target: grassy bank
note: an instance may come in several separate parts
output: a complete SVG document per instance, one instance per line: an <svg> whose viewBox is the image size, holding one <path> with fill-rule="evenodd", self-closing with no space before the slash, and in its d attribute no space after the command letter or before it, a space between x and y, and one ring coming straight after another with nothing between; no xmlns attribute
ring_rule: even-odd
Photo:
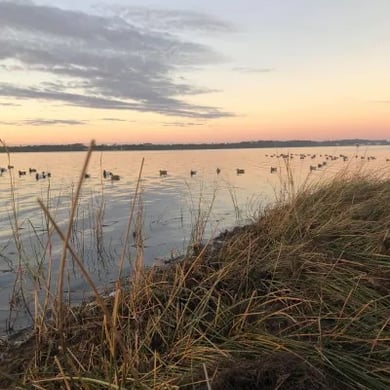
<svg viewBox="0 0 390 390"><path fill-rule="evenodd" d="M390 180L371 176L348 176L342 175L320 186L307 187L296 195L281 199L271 208L264 210L253 224L226 232L204 246L196 246L191 255L180 262L145 270L139 268L129 286L117 282L115 294L74 308L63 307L51 313L51 319L37 323L34 334L29 340L20 344L1 346L0 383L3 388L130 389L388 389L390 385Z"/></svg>

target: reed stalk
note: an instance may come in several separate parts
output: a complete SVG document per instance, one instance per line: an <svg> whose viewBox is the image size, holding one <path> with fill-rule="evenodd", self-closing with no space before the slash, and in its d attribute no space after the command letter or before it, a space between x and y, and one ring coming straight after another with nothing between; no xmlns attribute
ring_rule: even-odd
<svg viewBox="0 0 390 390"><path fill-rule="evenodd" d="M63 242L62 253L60 261L59 271L58 275L57 294L58 313L57 323L58 331L61 336L62 343L65 343L62 336L63 332L63 296L64 288L63 290L65 268L69 243L72 233L74 218L75 216L83 182L87 171L88 165L92 152L95 142L91 141L86 157L84 164L82 168L76 191L73 198L67 230L64 237Z"/></svg>

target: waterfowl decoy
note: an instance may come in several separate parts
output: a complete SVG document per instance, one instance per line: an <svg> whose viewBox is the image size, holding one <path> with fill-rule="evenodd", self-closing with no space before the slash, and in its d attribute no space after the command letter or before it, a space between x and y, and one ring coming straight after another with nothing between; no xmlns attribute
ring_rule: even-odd
<svg viewBox="0 0 390 390"><path fill-rule="evenodd" d="M120 176L119 175L110 173L111 179L113 181L118 181L120 180Z"/></svg>
<svg viewBox="0 0 390 390"><path fill-rule="evenodd" d="M90 178L90 174L86 173L85 172L84 178Z"/></svg>
<svg viewBox="0 0 390 390"><path fill-rule="evenodd" d="M220 167L219 169L218 167L216 170L217 175L219 175L221 171Z"/></svg>
<svg viewBox="0 0 390 390"><path fill-rule="evenodd" d="M42 173L40 174L37 172L36 171L35 177L37 181L40 179L50 178L51 177L51 173L49 172L42 171Z"/></svg>
<svg viewBox="0 0 390 390"><path fill-rule="evenodd" d="M167 170L159 170L160 177L161 176L167 176Z"/></svg>
<svg viewBox="0 0 390 390"><path fill-rule="evenodd" d="M36 169L34 168L29 168L29 173L32 174L30 173L35 173L36 171Z"/></svg>
<svg viewBox="0 0 390 390"><path fill-rule="evenodd" d="M8 168L9 170L14 168L14 166L12 165L8 165Z"/></svg>
<svg viewBox="0 0 390 390"><path fill-rule="evenodd" d="M19 170L18 173L19 177L26 175L26 171L23 171Z"/></svg>
<svg viewBox="0 0 390 390"><path fill-rule="evenodd" d="M197 171L193 170L190 171L190 175L191 177L195 175L196 175Z"/></svg>
<svg viewBox="0 0 390 390"><path fill-rule="evenodd" d="M274 173L277 172L277 167L271 167L270 169L270 173Z"/></svg>
<svg viewBox="0 0 390 390"><path fill-rule="evenodd" d="M244 174L245 172L245 170L243 169L236 168L238 169L236 169L237 175Z"/></svg>

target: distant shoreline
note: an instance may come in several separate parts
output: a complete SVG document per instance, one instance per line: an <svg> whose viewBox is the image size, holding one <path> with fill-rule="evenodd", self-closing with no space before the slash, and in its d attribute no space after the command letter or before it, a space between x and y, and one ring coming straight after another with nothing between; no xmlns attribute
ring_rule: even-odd
<svg viewBox="0 0 390 390"><path fill-rule="evenodd" d="M98 144L94 146L94 150L101 151L151 151L155 150L159 151L170 150L202 150L225 149L266 148L299 147L343 146L382 146L390 145L390 140L347 139L340 140L319 141L303 140L275 141L270 140L258 141L245 141L233 143L204 143L196 144L192 143L188 144L155 144L151 143L133 144ZM71 144L35 145L8 146L8 152L45 152L86 151L88 146L81 143L75 143ZM0 147L0 153L5 153L6 151L4 147Z"/></svg>

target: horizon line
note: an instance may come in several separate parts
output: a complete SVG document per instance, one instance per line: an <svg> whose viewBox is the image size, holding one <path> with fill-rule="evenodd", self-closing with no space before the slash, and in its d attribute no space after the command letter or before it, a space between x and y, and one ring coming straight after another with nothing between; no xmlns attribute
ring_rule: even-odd
<svg viewBox="0 0 390 390"><path fill-rule="evenodd" d="M320 140L308 139L290 139L286 140L270 139L247 140L224 142L179 142L163 143L143 142L137 143L121 142L99 143L95 143L95 147L100 146L106 146L110 147L121 146L155 146L159 147L168 146L194 146L233 145L244 144L267 143L299 143L297 142L306 143L336 143L341 142L360 143L358 142L367 143L390 143L390 139L381 138L376 139L376 138L371 139L367 138L341 138L339 139L324 139ZM4 144L8 147L14 148L23 147L41 147L59 146L63 147L68 146L83 146L88 147L89 143L83 142L57 143L47 143L25 144L8 144L3 140ZM4 149L4 146L0 147Z"/></svg>

